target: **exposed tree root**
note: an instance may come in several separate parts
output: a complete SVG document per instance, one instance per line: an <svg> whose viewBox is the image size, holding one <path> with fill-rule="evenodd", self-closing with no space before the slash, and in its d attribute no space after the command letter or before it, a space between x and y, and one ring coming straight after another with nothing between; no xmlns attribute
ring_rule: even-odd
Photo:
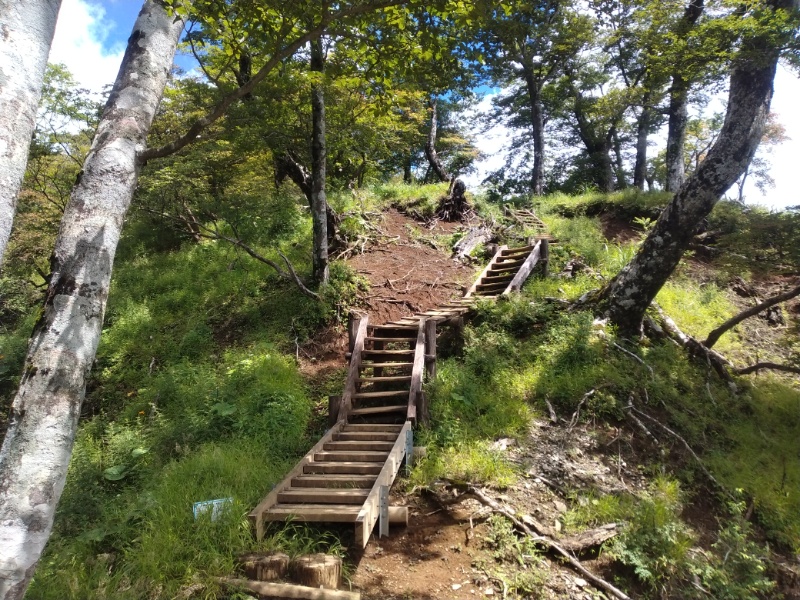
<svg viewBox="0 0 800 600"><path fill-rule="evenodd" d="M759 362L752 365L742 368L735 369L735 373L739 375L745 375L760 371L761 370L775 370L785 372L800 374L800 367L796 366L770 362Z"/></svg>

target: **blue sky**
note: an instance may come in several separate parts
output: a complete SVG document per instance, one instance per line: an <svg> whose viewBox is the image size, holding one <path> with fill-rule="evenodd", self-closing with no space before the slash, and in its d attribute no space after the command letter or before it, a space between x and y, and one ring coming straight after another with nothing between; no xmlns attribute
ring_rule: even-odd
<svg viewBox="0 0 800 600"><path fill-rule="evenodd" d="M63 0L50 60L65 63L81 85L97 90L114 81L131 30L142 4L140 0ZM776 208L800 204L800 192L795 181L800 155L800 111L795 110L800 94L800 78L781 66L776 79L772 108L786 128L790 140L774 149L769 159L773 167L771 171L777 186L764 197L751 184L747 190L747 202L762 204ZM478 145L488 158L481 167L487 172L502 164L502 146L508 137L507 132L495 131L478 139ZM191 68L190 59L178 61L185 69Z"/></svg>

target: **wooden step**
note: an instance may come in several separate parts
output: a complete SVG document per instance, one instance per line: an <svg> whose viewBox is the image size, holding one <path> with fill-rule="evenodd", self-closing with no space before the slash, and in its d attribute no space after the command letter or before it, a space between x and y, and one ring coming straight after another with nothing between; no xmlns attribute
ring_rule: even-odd
<svg viewBox="0 0 800 600"><path fill-rule="evenodd" d="M393 443L397 438L397 434L392 432L356 431L351 432L341 433L334 435L335 441L351 441L374 442L379 442L384 441Z"/></svg>
<svg viewBox="0 0 800 600"><path fill-rule="evenodd" d="M485 283L504 281L510 282L513 278L513 274L510 271L505 274L495 276L491 275L487 275L480 280Z"/></svg>
<svg viewBox="0 0 800 600"><path fill-rule="evenodd" d="M293 488L288 488L278 493L278 504L289 503L343 504L353 504L362 505L366 500L370 490L366 489L352 489L302 488L297 489Z"/></svg>
<svg viewBox="0 0 800 600"><path fill-rule="evenodd" d="M351 424L349 423L344 425L341 431L346 433L353 432L395 432L397 435L402 429L403 425L389 424Z"/></svg>
<svg viewBox="0 0 800 600"><path fill-rule="evenodd" d="M416 341L416 336L412 337L378 337L368 336L364 339L367 341L376 341L388 343L405 343L412 342Z"/></svg>
<svg viewBox="0 0 800 600"><path fill-rule="evenodd" d="M508 273L519 270L518 266L507 267L499 267L489 272L491 273Z"/></svg>
<svg viewBox="0 0 800 600"><path fill-rule="evenodd" d="M365 377L363 377L356 380L361 383L370 383L393 382L399 382L410 381L413 377L410 375L398 375L396 376Z"/></svg>
<svg viewBox="0 0 800 600"><path fill-rule="evenodd" d="M416 327L408 325L400 325L389 323L382 325L369 326L370 329L375 330L416 330Z"/></svg>
<svg viewBox="0 0 800 600"><path fill-rule="evenodd" d="M360 399L385 398L395 398L409 395L409 390L394 390L390 391L364 392L360 392L353 394L353 398Z"/></svg>
<svg viewBox="0 0 800 600"><path fill-rule="evenodd" d="M510 248L505 250L501 252L501 257L505 257L522 254L529 254L534 248L534 246L526 246L524 247L514 248Z"/></svg>
<svg viewBox="0 0 800 600"><path fill-rule="evenodd" d="M362 357L369 356L404 356L413 355L415 351L414 349L392 350L378 350L364 349L362 352Z"/></svg>
<svg viewBox="0 0 800 600"><path fill-rule="evenodd" d="M388 452L362 451L349 451L344 450L340 451L325 451L314 453L314 461L319 462L348 462L383 463L388 457Z"/></svg>
<svg viewBox="0 0 800 600"><path fill-rule="evenodd" d="M372 368L377 368L400 367L413 367L413 363L407 362L386 362L382 363L362 363L360 366L361 369Z"/></svg>
<svg viewBox="0 0 800 600"><path fill-rule="evenodd" d="M350 488L368 489L372 488L377 477L373 475L343 475L329 474L327 475L300 475L291 479L291 486L295 488L302 487L335 489Z"/></svg>
<svg viewBox="0 0 800 600"><path fill-rule="evenodd" d="M352 416L359 416L380 415L390 413L405 413L408 409L407 405L394 405L390 406L383 406L352 409L349 414Z"/></svg>
<svg viewBox="0 0 800 600"><path fill-rule="evenodd" d="M315 504L308 503L306 504L276 504L263 514L264 521L281 521L289 519L308 522L335 522L350 523L355 522L362 505L349 505L345 504L337 505Z"/></svg>
<svg viewBox="0 0 800 600"><path fill-rule="evenodd" d="M518 266L523 264L526 260L524 258L510 257L499 257L495 265L499 267L506 267L514 265Z"/></svg>
<svg viewBox="0 0 800 600"><path fill-rule="evenodd" d="M394 441L336 441L323 444L323 450L328 451L369 451L388 452L392 449Z"/></svg>
<svg viewBox="0 0 800 600"><path fill-rule="evenodd" d="M383 466L383 463L356 461L351 462L311 463L303 466L303 474L356 474L361 475L368 474L375 475L379 474Z"/></svg>
<svg viewBox="0 0 800 600"><path fill-rule="evenodd" d="M479 290L498 290L507 288L510 282L499 282L497 283L478 284L476 287Z"/></svg>

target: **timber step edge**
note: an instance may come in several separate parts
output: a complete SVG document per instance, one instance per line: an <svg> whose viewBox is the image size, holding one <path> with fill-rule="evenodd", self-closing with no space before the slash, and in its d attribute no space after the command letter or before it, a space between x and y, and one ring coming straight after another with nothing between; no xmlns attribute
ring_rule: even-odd
<svg viewBox="0 0 800 600"><path fill-rule="evenodd" d="M278 504L301 503L330 504L341 504L362 505L368 496L371 490L364 488L341 489L315 488L300 487L302 488L287 488L278 493Z"/></svg>
<svg viewBox="0 0 800 600"><path fill-rule="evenodd" d="M300 475L291 479L290 485L295 488L305 487L314 488L339 489L371 489L376 481L377 477L373 475L359 475L349 474L345 475L333 474L325 475Z"/></svg>

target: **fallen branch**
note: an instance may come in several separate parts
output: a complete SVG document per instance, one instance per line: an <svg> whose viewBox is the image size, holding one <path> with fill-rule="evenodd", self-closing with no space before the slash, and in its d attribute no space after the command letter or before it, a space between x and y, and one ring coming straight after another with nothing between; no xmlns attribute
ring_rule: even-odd
<svg viewBox="0 0 800 600"><path fill-rule="evenodd" d="M710 350L723 334L744 320L761 312L775 305L800 295L800 285L786 292L773 296L749 309L741 312L725 322L715 329L711 331L706 339L702 344Z"/></svg>
<svg viewBox="0 0 800 600"><path fill-rule="evenodd" d="M597 588L620 600L630 600L630 597L610 583L592 573L584 567L570 552L550 538L538 534L522 521L515 516L512 512L484 494L483 491L471 485L458 484L452 483L461 487L466 494L470 495L481 503L490 508L496 513L502 515L510 520L516 528L530 537L533 542L562 557L569 565Z"/></svg>
<svg viewBox="0 0 800 600"><path fill-rule="evenodd" d="M220 583L234 588L245 589L260 595L272 598L314 600L360 600L360 593L311 587L284 583L271 583L231 578L217 578Z"/></svg>
<svg viewBox="0 0 800 600"><path fill-rule="evenodd" d="M640 410L631 404L624 409L633 412L654 424L681 442L686 449L695 460L703 473L724 495L731 499L736 499L707 469L699 456L682 436L655 418Z"/></svg>
<svg viewBox="0 0 800 600"><path fill-rule="evenodd" d="M491 240L493 236L491 229L482 226L478 226L470 229L464 237L463 237L454 245L453 250L452 258L461 260L468 259L471 252L478 246Z"/></svg>
<svg viewBox="0 0 800 600"><path fill-rule="evenodd" d="M741 375L745 375L767 369L798 374L800 374L800 367L796 366L769 362L759 362L746 367L736 369L734 373Z"/></svg>
<svg viewBox="0 0 800 600"><path fill-rule="evenodd" d="M584 394L571 418L570 422L567 429L570 432L578 422L580 411L585 402L596 393L596 389L594 388Z"/></svg>
<svg viewBox="0 0 800 600"><path fill-rule="evenodd" d="M612 346L624 353L646 367L649 371L652 379L655 379L654 371L652 367L646 364L643 359L638 356L632 352L629 351L615 342L612 342Z"/></svg>

